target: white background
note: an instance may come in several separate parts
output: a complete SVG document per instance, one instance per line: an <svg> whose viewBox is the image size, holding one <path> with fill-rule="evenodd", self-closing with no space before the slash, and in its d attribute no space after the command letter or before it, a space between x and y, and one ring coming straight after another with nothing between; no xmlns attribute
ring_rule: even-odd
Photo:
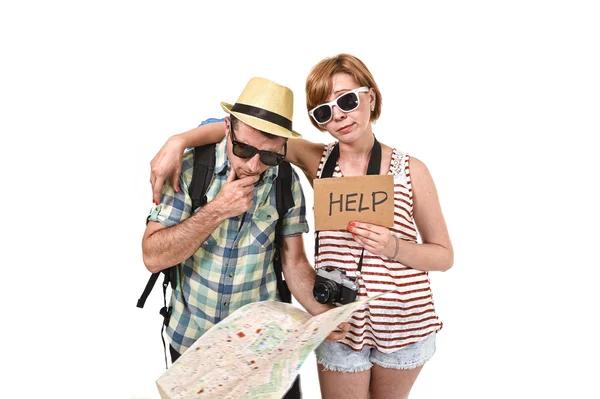
<svg viewBox="0 0 600 399"><path fill-rule="evenodd" d="M153 381L164 371L158 310L163 300L157 286L143 311L134 306L149 276L141 260L141 239L151 202L149 161L169 135L190 129L206 118L223 116L219 101L234 102L249 78L262 75L290 87L295 91L295 128L311 140L325 142L331 139L310 126L304 105L304 80L311 67L324 57L347 51L363 60L374 75L383 93L383 114L373 129L381 141L407 151L425 162L434 177L455 250L455 265L448 273L431 273L436 308L445 326L438 336L438 351L417 380L410 398L600 398L597 361L600 355L598 335L598 186L597 137L600 130L600 14L596 1L444 1L394 2L360 1L245 2L71 1L3 3L0 7L0 110L2 194L2 313L3 371L0 396L7 398L53 397L72 398L159 398ZM313 355L302 368L304 398L320 398ZM312 256L311 234L306 236L307 252ZM307 203L312 206L311 190L307 187Z"/></svg>

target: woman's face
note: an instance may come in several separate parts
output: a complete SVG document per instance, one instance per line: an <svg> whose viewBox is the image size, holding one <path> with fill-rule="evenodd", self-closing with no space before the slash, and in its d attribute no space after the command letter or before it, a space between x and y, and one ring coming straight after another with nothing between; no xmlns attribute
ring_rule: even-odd
<svg viewBox="0 0 600 399"><path fill-rule="evenodd" d="M354 110L349 112L342 111L337 105L333 105L332 110L332 117L330 121L322 125L333 137L341 142L349 144L362 137L365 133L372 134L370 120L371 110L371 106L375 104L375 95L370 88L368 92L358 92L360 105ZM359 88L359 85L352 76L344 73L338 73L332 77L332 90L326 102L331 102L341 95L349 91Z"/></svg>

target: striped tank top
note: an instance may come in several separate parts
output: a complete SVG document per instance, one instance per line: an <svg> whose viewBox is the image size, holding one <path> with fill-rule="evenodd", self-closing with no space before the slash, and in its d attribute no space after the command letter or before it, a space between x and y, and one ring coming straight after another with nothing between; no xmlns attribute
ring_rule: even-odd
<svg viewBox="0 0 600 399"><path fill-rule="evenodd" d="M365 250L361 274L357 281L360 287L357 299L374 296L382 292L395 291L360 308L349 321L351 329L340 342L359 352L366 346L373 347L384 353L390 353L421 340L430 334L441 329L442 325L435 312L428 273L411 268L384 256L374 255ZM390 229L392 234L403 240L417 243L417 232L413 218L413 206L408 154L393 149L388 175L394 175L394 226ZM351 233L346 230L324 231L319 232L318 253L315 258L315 268L332 267L344 270L348 277L355 278L362 247L353 240ZM316 178L320 178L324 165L335 143L331 143L325 146ZM336 164L332 177L343 177L340 167Z"/></svg>

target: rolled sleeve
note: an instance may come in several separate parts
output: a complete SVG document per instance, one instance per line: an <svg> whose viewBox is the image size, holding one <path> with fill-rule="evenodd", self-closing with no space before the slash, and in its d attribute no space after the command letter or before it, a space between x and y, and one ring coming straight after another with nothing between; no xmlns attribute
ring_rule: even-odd
<svg viewBox="0 0 600 399"><path fill-rule="evenodd" d="M150 210L147 221L152 221L160 223L167 227L171 227L179 223L187 218L191 215L192 206L192 202L188 192L190 178L189 165L191 161L193 164L193 154L188 154L184 155L183 168L183 172L180 177L179 181L180 191L176 192L171 183L170 178L166 180L163 186L160 203Z"/></svg>
<svg viewBox="0 0 600 399"><path fill-rule="evenodd" d="M282 236L291 236L306 233L310 230L306 218L306 212L305 199L298 175L294 169L292 169L292 194L294 201L294 206L288 210L282 221Z"/></svg>

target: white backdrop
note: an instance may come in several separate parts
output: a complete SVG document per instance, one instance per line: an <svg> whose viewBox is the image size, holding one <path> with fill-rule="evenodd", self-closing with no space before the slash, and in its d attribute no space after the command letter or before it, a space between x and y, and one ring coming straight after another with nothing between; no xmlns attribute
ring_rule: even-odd
<svg viewBox="0 0 600 399"><path fill-rule="evenodd" d="M275 1L234 2L72 1L3 3L0 7L0 110L3 236L2 255L4 316L2 322L3 360L1 397L124 398L159 398L153 381L164 371L158 310L163 302L157 286L143 311L134 306L148 276L141 259L141 239L151 201L149 161L169 135L190 129L207 117L222 117L219 101L233 102L251 76L267 77L292 88L295 93L295 128L309 139L323 142L331 140L310 125L304 106L304 80L311 66L324 57L347 51L361 58L373 73L383 93L383 113L374 130L380 140L408 152L425 162L434 177L455 250L455 265L448 273L431 273L436 309L445 326L438 336L438 351L417 380L411 398L599 398L596 362L600 353L597 331L598 208L596 147L590 143L600 131L600 50L599 6L594 1L447 1L408 2L304 1L293 4ZM320 398L313 355L301 369L305 398ZM307 252L312 255L311 233L305 237ZM308 206L312 206L312 191L306 186Z"/></svg>

